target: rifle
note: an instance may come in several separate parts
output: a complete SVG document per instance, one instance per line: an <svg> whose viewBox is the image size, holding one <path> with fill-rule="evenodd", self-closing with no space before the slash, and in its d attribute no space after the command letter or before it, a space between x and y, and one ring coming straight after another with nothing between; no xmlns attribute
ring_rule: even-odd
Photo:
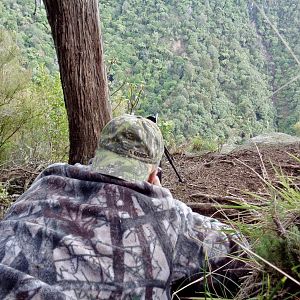
<svg viewBox="0 0 300 300"><path fill-rule="evenodd" d="M164 147L164 153L166 157L176 174L178 178L181 183L183 182L183 180L177 170L174 163L174 159L171 155L169 151L165 145ZM157 124L158 116L158 114L154 115L152 115L147 117L147 119L148 119L156 124ZM159 169L157 176L159 177L161 183L162 179L162 174L161 163L160 161L159 167L160 171Z"/></svg>

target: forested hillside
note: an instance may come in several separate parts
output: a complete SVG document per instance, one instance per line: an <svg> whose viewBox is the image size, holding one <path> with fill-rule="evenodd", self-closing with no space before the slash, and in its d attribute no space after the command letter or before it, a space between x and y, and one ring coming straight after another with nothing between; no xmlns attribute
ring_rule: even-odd
<svg viewBox="0 0 300 300"><path fill-rule="evenodd" d="M198 134L202 136L227 138L247 137L275 128L281 131L293 132L293 125L299 120L299 80L274 95L274 91L296 76L299 68L294 59L251 1L215 1L155 1L151 4L140 1L104 1L100 4L104 31L105 47L108 59L116 58L118 63L113 65L110 72L114 75L116 87L129 77L131 82L145 84L145 100L140 110L147 113L159 111L166 119L173 120L177 139L179 135L192 136ZM299 54L300 43L295 34L299 32L299 18L300 6L299 1L280 2L274 1L263 2L263 6L270 18L287 39L294 51Z"/></svg>
<svg viewBox="0 0 300 300"><path fill-rule="evenodd" d="M281 131L293 133L293 126L300 121L300 82L299 78L300 62L300 41L299 37L300 31L300 2L296 0L290 1L266 1L264 8L266 14L273 25L277 28L278 32L282 36L289 46L291 51L289 51L280 38L274 32L270 25L258 10L252 5L250 11L250 15L251 21L255 24L257 35L261 39L265 60L266 72L269 78L268 84L272 94L272 102L276 110L276 126Z"/></svg>
<svg viewBox="0 0 300 300"><path fill-rule="evenodd" d="M289 45L290 52L263 15L253 1L239 0L222 1L218 0L171 0L161 1L123 0L125 1L107 0L99 1L111 98L116 114L130 110L146 115L158 112L162 121L163 130L169 139L179 142L197 137L223 142L237 142L260 133L276 130L295 134L300 120L300 78L293 80L299 73L300 65L295 61L300 55L299 27L300 23L300 4L299 0L281 1L261 0L256 2ZM57 81L57 67L53 45L43 6L40 1L24 0L3 0L0 4L0 29L8 31L21 49L20 63L22 67L31 71L33 85L41 87L39 78L53 82ZM50 104L52 111L62 106L61 92L51 96L48 88L49 99L57 99ZM67 137L64 120L62 127L63 137Z"/></svg>

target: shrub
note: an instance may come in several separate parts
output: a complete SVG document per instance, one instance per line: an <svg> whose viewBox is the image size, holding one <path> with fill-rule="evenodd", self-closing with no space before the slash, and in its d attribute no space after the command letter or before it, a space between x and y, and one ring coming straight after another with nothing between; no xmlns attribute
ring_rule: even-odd
<svg viewBox="0 0 300 300"><path fill-rule="evenodd" d="M36 73L32 78L30 72L23 67L20 53L11 36L8 32L0 31L0 161L14 161L23 162L45 160L49 161L66 159L68 150L68 127L67 118L59 75L58 74L50 75L44 66L40 66L35 72Z"/></svg>
<svg viewBox="0 0 300 300"><path fill-rule="evenodd" d="M218 144L215 140L202 138L198 135L197 135L192 139L191 144L191 149L193 152L197 152L204 151L214 152L218 151Z"/></svg>
<svg viewBox="0 0 300 300"><path fill-rule="evenodd" d="M300 136L300 121L298 121L295 125L294 123L293 129L294 127L295 134L298 136Z"/></svg>
<svg viewBox="0 0 300 300"><path fill-rule="evenodd" d="M12 40L12 37L5 31L1 30L0 33L0 159L4 157L7 152L11 150L13 137L25 126L25 124L30 120L32 113L28 100L28 85L30 81L30 75L28 71L24 69L20 63L20 56L19 51Z"/></svg>

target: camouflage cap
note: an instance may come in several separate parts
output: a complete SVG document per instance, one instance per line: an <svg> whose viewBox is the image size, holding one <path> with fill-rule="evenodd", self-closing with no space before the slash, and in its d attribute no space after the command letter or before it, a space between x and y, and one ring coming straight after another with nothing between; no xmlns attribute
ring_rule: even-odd
<svg viewBox="0 0 300 300"><path fill-rule="evenodd" d="M130 181L140 181L147 180L149 172L153 165L157 165L161 159L164 151L163 138L161 133L157 125L148 119L139 116L129 115L123 115L112 120L106 125L102 131L100 139L96 153L92 163L92 169L103 174L111 175L120 178Z"/></svg>

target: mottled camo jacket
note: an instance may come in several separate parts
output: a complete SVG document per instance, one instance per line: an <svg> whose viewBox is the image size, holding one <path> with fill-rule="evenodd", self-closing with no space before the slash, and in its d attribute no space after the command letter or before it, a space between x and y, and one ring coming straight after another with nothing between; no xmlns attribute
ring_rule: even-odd
<svg viewBox="0 0 300 300"><path fill-rule="evenodd" d="M209 258L210 268L217 268L226 262L225 255L237 250L229 235L220 230L225 226L213 219L194 213L184 204L172 198L169 190L145 182L133 183L89 171L88 167L63 164L56 164L49 167L40 174L28 191L24 193L10 209L5 218L0 223L0 299L170 299L170 283L176 279L203 271Z"/></svg>

